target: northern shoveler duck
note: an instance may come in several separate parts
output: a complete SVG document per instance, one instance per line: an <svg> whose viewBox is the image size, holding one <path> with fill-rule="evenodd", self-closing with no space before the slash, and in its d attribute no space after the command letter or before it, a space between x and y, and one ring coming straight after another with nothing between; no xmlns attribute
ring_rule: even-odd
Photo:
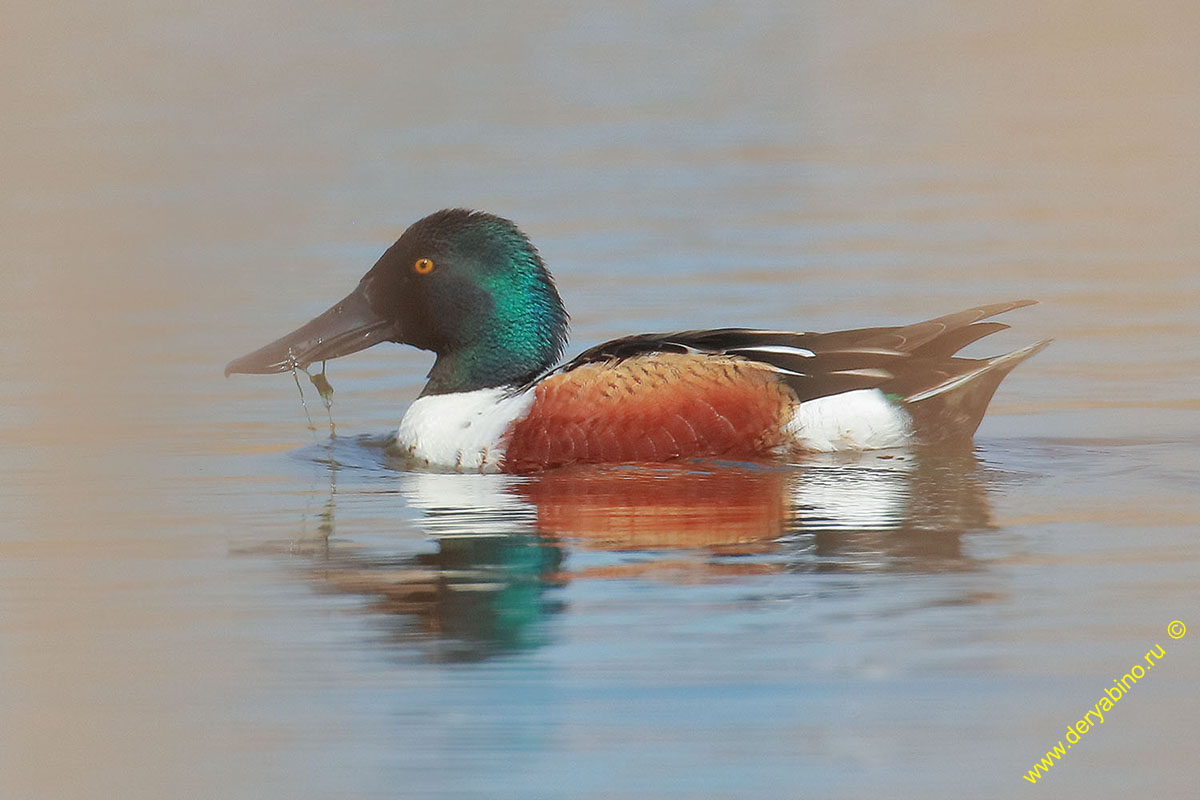
<svg viewBox="0 0 1200 800"><path fill-rule="evenodd" d="M453 471L532 472L577 463L660 462L683 457L766 458L809 452L880 449L909 444L969 443L999 383L1016 365L1045 347L1046 341L986 360L955 357L960 348L1008 326L986 319L1035 302L1022 300L980 306L916 324L821 333L800 333L734 328L628 336L597 345L555 369L567 339L568 317L551 276L533 244L512 222L490 214L454 208L418 220L387 250L347 297L299 329L227 365L225 373L277 373L356 352L387 340L435 352L427 384L401 420L394 445L420 466Z"/></svg>

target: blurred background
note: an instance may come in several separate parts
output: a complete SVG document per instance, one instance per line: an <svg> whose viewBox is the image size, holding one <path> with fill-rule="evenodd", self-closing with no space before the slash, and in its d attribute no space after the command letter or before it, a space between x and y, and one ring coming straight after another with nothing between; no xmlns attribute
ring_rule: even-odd
<svg viewBox="0 0 1200 800"><path fill-rule="evenodd" d="M139 2L48 4L14 0L0 35L0 368L0 797L825 797L1012 796L1035 761L1155 643L1168 656L1043 779L1054 796L1194 797L1198 618L1200 412L1200 11L1190 2L690 2L563 4ZM380 446L422 384L429 354L384 346L330 365L336 440L314 390L307 391L310 428L290 376L222 378L225 362L286 332L341 298L410 222L449 205L481 208L516 220L541 248L573 316L572 352L623 333L728 324L806 330L908 322L987 302L1033 296L1043 304L1007 316L1016 329L974 346L982 355L1053 336L1057 342L1004 382L970 456L942 462L816 463L775 471L744 465L597 471L520 480L405 474L387 461ZM1165 637L1172 619L1197 626L1187 639Z"/></svg>

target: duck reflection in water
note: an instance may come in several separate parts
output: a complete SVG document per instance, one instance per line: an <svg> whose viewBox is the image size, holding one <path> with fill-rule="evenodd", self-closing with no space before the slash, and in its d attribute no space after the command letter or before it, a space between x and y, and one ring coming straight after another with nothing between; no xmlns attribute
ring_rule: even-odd
<svg viewBox="0 0 1200 800"><path fill-rule="evenodd" d="M325 590L372 598L369 609L385 615L391 635L440 659L471 660L538 646L549 640L552 616L564 607L558 588L571 581L617 578L695 583L744 579L763 573L969 572L978 566L963 547L962 534L991 527L986 491L987 471L972 454L894 452L825 457L790 466L713 462L568 468L532 476L439 474L386 471L408 507L417 509L434 551L399 555L382 553L334 536L337 494L332 487L320 525L320 547L312 550L311 577ZM336 451L327 458L332 482L346 466Z"/></svg>

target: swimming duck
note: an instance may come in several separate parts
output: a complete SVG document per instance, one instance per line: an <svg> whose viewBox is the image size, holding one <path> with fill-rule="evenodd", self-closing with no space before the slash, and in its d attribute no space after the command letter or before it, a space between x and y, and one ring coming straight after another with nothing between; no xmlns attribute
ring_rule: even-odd
<svg viewBox="0 0 1200 800"><path fill-rule="evenodd" d="M999 383L1015 366L1048 345L1048 340L991 359L956 358L960 348L1009 326L988 318L1036 302L1024 300L985 305L910 325L812 333L730 328L628 336L596 345L556 368L567 339L568 316L552 278L533 243L513 222L488 213L450 208L413 223L342 301L295 331L228 364L224 373L279 373L356 352L385 341L407 344L437 354L426 385L402 418L393 446L418 466L437 470L523 473L582 463L659 462L688 457L759 459L818 452L969 443Z"/></svg>

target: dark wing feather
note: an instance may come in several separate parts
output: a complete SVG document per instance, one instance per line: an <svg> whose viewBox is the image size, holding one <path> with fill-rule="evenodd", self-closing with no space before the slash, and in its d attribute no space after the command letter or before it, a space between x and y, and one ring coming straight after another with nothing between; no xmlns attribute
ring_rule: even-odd
<svg viewBox="0 0 1200 800"><path fill-rule="evenodd" d="M987 335L1008 328L1003 323L979 321L1036 302L1030 299L982 306L906 326L867 328L824 333L799 333L738 328L711 329L635 335L612 340L586 350L558 370L567 371L588 363L617 360L653 353L670 352L737 356L763 364L777 371L802 401L862 388L876 388L906 396L934 386L953 375L973 369L974 360L951 358L959 349Z"/></svg>
<svg viewBox="0 0 1200 800"><path fill-rule="evenodd" d="M999 322L976 322L955 330L949 331L929 342L911 351L913 357L942 358L948 358L967 346L991 334L1008 329L1009 325Z"/></svg>
<svg viewBox="0 0 1200 800"><path fill-rule="evenodd" d="M874 346L912 353L928 344L939 341L946 335L998 314L1035 304L1036 300L1018 300L1002 303L983 305L937 318L903 326L856 329L822 334L831 341L850 343L860 346Z"/></svg>

